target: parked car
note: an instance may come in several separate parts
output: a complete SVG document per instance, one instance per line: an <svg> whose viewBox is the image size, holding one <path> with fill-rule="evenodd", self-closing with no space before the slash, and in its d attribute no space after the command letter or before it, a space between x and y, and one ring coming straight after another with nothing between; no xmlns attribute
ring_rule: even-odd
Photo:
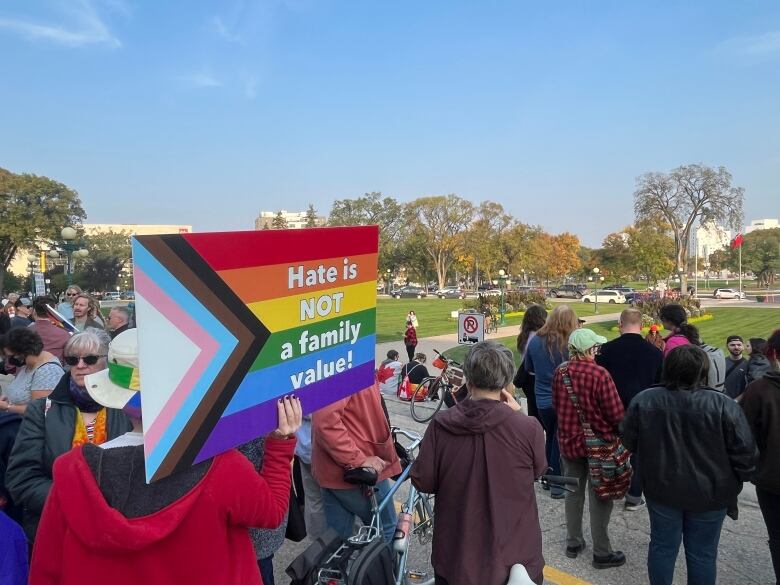
<svg viewBox="0 0 780 585"><path fill-rule="evenodd" d="M597 293L592 293L582 296L582 302L588 303L596 301L596 297L598 297L598 302L613 304L622 304L626 303L626 298L621 292L612 290L604 290L602 289L597 291Z"/></svg>
<svg viewBox="0 0 780 585"><path fill-rule="evenodd" d="M550 297L557 298L575 298L577 299L582 298L587 291L587 286L580 284L565 284L560 286L551 288L548 293Z"/></svg>
<svg viewBox="0 0 780 585"><path fill-rule="evenodd" d="M135 292L133 291L124 291L122 294L121 298L125 300L135 301Z"/></svg>
<svg viewBox="0 0 780 585"><path fill-rule="evenodd" d="M717 288L713 293L713 297L717 299L744 299L746 294L735 289L727 288Z"/></svg>
<svg viewBox="0 0 780 585"><path fill-rule="evenodd" d="M490 284L483 284L478 286L477 291L476 291L478 295L488 295L486 296L501 295L501 290L494 285Z"/></svg>
<svg viewBox="0 0 780 585"><path fill-rule="evenodd" d="M440 299L449 298L457 298L462 299L466 298L466 294L460 287L456 286L448 286L437 290L435 293Z"/></svg>
<svg viewBox="0 0 780 585"><path fill-rule="evenodd" d="M427 296L426 290L421 287L408 285L392 291L392 296L397 299L404 298L422 298Z"/></svg>
<svg viewBox="0 0 780 585"><path fill-rule="evenodd" d="M108 301L117 301L121 299L121 296L119 292L105 292L102 297L101 300Z"/></svg>

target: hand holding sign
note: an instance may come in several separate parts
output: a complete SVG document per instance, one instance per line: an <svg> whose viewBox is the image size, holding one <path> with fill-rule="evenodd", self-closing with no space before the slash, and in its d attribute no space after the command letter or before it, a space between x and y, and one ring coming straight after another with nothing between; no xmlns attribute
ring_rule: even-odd
<svg viewBox="0 0 780 585"><path fill-rule="evenodd" d="M286 396L278 400L278 409L279 425L277 429L270 434L271 438L284 439L289 438L299 430L302 424L302 410L300 400L297 396Z"/></svg>

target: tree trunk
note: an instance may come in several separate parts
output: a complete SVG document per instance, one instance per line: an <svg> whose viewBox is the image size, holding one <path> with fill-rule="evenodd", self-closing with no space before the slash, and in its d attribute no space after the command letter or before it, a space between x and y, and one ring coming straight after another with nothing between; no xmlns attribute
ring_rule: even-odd
<svg viewBox="0 0 780 585"><path fill-rule="evenodd" d="M4 283L6 272L6 268L0 266L0 296L4 295Z"/></svg>

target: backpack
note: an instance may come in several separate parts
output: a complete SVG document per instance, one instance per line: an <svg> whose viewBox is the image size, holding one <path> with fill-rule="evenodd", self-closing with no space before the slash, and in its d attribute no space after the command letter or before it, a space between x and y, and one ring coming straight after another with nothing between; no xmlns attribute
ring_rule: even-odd
<svg viewBox="0 0 780 585"><path fill-rule="evenodd" d="M397 397L402 400L407 401L411 401L419 384L415 384L410 381L409 373L422 364L417 363L413 367L409 368L407 367L407 371L397 391ZM424 400L427 396L427 391L418 392L416 399L420 401Z"/></svg>
<svg viewBox="0 0 780 585"><path fill-rule="evenodd" d="M291 585L316 585L318 581L318 571L325 564L341 545L343 541L333 528L328 528L324 534L313 541L302 553L297 556L287 568L285 572L291 579Z"/></svg>
<svg viewBox="0 0 780 585"><path fill-rule="evenodd" d="M724 392L724 386L726 375L726 365L725 356L722 350L703 342L700 347L707 355L709 361L708 386L720 392Z"/></svg>

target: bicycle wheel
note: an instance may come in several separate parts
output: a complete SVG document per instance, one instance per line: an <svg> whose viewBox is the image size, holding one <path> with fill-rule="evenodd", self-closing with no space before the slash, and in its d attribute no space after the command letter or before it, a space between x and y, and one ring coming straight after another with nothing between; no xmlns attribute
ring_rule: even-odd
<svg viewBox="0 0 780 585"><path fill-rule="evenodd" d="M445 389L440 383L440 379L436 377L430 377L423 380L414 391L410 407L412 419L420 423L425 423L432 419L435 414L442 406ZM438 390L439 395L437 399L433 401L422 400L418 402L417 398L420 394L430 396L437 390L437 383L439 387Z"/></svg>
<svg viewBox="0 0 780 585"><path fill-rule="evenodd" d="M414 517L415 521L413 532L418 538L419 543L422 545L426 544L432 540L434 525L434 513L432 503L433 495L419 494L415 506L415 513Z"/></svg>

